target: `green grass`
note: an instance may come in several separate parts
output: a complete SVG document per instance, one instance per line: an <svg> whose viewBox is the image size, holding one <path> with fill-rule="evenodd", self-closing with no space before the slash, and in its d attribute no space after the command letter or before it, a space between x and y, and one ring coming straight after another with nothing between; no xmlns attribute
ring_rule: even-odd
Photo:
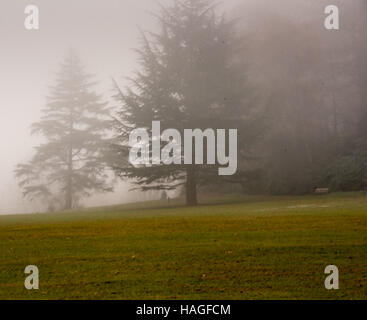
<svg viewBox="0 0 367 320"><path fill-rule="evenodd" d="M290 197L228 197L215 200L201 199L208 204L193 208L185 208L181 202L154 202L49 214L0 216L0 299L367 299L367 196L360 194L335 194L324 196ZM38 266L40 273L40 288L37 292L24 289L24 267L32 264ZM340 273L340 289L328 291L324 287L324 268L331 264L337 265Z"/></svg>

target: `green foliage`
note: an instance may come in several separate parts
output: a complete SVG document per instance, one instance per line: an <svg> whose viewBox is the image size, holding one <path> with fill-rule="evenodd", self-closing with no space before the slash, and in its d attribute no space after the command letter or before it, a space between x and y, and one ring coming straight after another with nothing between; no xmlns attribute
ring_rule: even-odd
<svg viewBox="0 0 367 320"><path fill-rule="evenodd" d="M355 191L360 190L367 187L367 153L356 153L349 156L344 156L337 159L328 167L326 171L322 180L322 183L329 187L333 191Z"/></svg>

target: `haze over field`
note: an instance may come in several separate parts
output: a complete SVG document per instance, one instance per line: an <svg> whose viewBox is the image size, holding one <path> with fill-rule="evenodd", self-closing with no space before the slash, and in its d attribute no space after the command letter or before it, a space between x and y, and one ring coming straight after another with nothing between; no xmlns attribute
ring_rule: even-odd
<svg viewBox="0 0 367 320"><path fill-rule="evenodd" d="M76 50L89 70L96 74L105 98L110 100L112 93L111 77L124 84L124 77L129 76L136 67L136 55L132 49L138 45L139 29L152 30L156 26L151 14L158 4L150 0L131 0L121 1L117 0L95 1L82 0L74 1L70 0L54 1L40 0L31 2L40 8L40 30L36 32L27 31L24 27L24 8L31 3L26 0L15 1L5 0L0 3L0 37L1 41L0 78L0 144L2 149L0 163L0 214L37 211L37 206L23 199L13 172L16 164L21 161L26 161L32 153L33 147L40 141L36 136L30 137L30 125L39 119L41 109L44 105L48 87L52 82L59 63L64 57L69 48ZM87 201L89 205L119 203L138 199L136 192L128 192L129 186L123 182L112 194L100 195ZM241 0L232 0L232 5L238 4ZM230 2L226 6L231 7Z"/></svg>
<svg viewBox="0 0 367 320"><path fill-rule="evenodd" d="M24 17L24 8L31 2L6 0L0 3L0 37L1 41L0 78L0 143L2 150L0 164L0 214L33 211L35 206L23 200L13 173L16 164L29 158L39 139L30 136L30 125L39 119L41 109L44 105L48 87L52 82L59 63L64 57L68 49L72 47L77 51L91 72L95 73L102 86L106 100L112 95L110 77L123 81L123 77L127 76L135 66L134 52L130 49L137 45L138 25L145 29L152 29L152 22L148 11L152 6L152 1L147 0L137 1L130 0L124 1L88 1L84 0L72 1L33 1L40 9L40 30L36 32L26 31L23 25ZM127 193L128 187L123 185L116 189L116 194L108 194L95 201L91 198L91 204L99 202L106 204L115 202L120 203L135 197Z"/></svg>
<svg viewBox="0 0 367 320"><path fill-rule="evenodd" d="M126 84L124 77L131 76L133 71L139 67L136 54L132 49L139 45L139 27L144 30L156 30L156 19L149 14L158 7L154 0L108 0L102 1L80 0L61 0L57 1L37 0L31 2L40 8L40 31L27 31L24 27L24 7L30 3L26 0L2 0L0 4L0 144L1 148L0 169L0 214L27 212L33 212L44 208L23 199L13 172L17 163L29 160L35 147L40 141L39 137L30 135L30 124L39 120L48 92L48 88L52 83L59 64L69 49L74 48L89 71L95 74L100 84L98 89L113 108L117 104L113 99L111 76L122 86ZM324 8L330 1L321 1L316 4L300 0L296 1L286 0L273 1L243 0L225 0L219 8L239 18L239 25L242 29L255 31L255 35L261 35L255 40L251 39L249 53L252 57L259 56L258 64L272 66L265 75L261 69L253 69L255 83L260 83L264 88L275 82L282 90L293 80L289 75L294 72L293 66L282 75L282 82L276 81L284 67L289 65L287 59L282 61L276 58L285 57L287 51L283 54L268 31L273 23L278 26L283 39L298 38L298 34L304 31L301 27L294 29L281 17L287 17L291 20L301 22L305 21L314 23L315 48L308 46L295 53L307 56L316 50L316 54L307 61L316 69L319 45L324 50L324 42L316 37L323 34ZM113 193L95 196L82 202L87 206L106 205L144 199L148 199L151 195L137 192L128 192L130 185L126 182L119 182ZM358 22L361 5L355 6L351 3L342 6L349 22L355 18ZM353 88L340 94L336 99L344 105L353 104L355 94ZM338 48L343 46L344 38L335 39ZM350 72L352 67L343 64ZM171 1L159 1L164 4ZM342 4L339 0L334 4ZM337 85L344 85L343 81Z"/></svg>

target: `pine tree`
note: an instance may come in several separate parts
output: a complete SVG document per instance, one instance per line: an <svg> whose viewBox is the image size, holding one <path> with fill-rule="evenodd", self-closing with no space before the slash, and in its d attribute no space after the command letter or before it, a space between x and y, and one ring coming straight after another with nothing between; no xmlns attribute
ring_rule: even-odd
<svg viewBox="0 0 367 320"><path fill-rule="evenodd" d="M32 134L39 134L44 137L44 142L35 148L36 152L30 162L18 165L15 171L16 176L23 191L24 196L31 200L40 199L49 203L59 201L64 209L70 209L76 206L82 198L90 196L92 192L97 191L101 192L112 191L108 183L103 158L107 145L107 131L110 123L109 116L109 109L106 103L101 101L101 96L97 95L92 89L95 84L92 75L86 73L82 64L76 55L71 52L62 64L57 76L55 85L51 87L46 106L42 111L43 115L40 121L32 125Z"/></svg>
<svg viewBox="0 0 367 320"><path fill-rule="evenodd" d="M117 89L116 99L122 104L118 114L116 124L120 146L120 155L127 155L129 133L136 128L151 128L152 121L160 121L162 131L168 128L175 128L183 135L184 129L238 129L239 139L238 145L242 148L248 147L247 141L252 137L248 134L254 127L250 114L249 100L252 95L246 81L246 67L241 56L242 42L237 39L234 21L228 21L222 16L217 15L212 0L175 0L172 6L162 7L157 16L160 26L160 33L142 33L142 45L137 51L140 58L141 68L131 80L131 85L124 90ZM197 186L218 183L217 167L213 166L194 165L152 165L135 167L131 165L115 165L114 169L119 176L133 179L140 190L169 190L184 186L186 190L186 201L188 205L197 205Z"/></svg>

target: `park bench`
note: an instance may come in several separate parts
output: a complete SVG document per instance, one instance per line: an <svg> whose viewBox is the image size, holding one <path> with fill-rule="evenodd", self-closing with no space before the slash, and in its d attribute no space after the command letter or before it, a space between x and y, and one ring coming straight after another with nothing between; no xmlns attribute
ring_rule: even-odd
<svg viewBox="0 0 367 320"><path fill-rule="evenodd" d="M315 194L320 194L318 195L327 194L329 193L329 188L316 188L315 190Z"/></svg>

